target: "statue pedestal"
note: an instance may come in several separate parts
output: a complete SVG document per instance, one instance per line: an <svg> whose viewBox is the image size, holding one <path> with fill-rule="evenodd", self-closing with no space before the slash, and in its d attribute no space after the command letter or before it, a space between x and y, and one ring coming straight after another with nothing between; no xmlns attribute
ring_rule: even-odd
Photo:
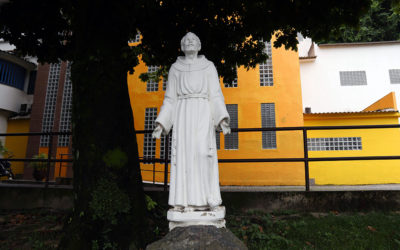
<svg viewBox="0 0 400 250"><path fill-rule="evenodd" d="M183 227L201 225L205 225L214 226L218 228L222 228L225 227L225 219L224 221L225 213L225 206L219 206L212 210L196 211L181 211L170 209L167 214L167 218L169 222L169 227L170 231L177 227Z"/></svg>

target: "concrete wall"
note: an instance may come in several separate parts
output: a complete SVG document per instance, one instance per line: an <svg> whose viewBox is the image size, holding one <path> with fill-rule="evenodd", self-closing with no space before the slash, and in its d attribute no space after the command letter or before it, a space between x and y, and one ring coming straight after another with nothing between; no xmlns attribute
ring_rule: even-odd
<svg viewBox="0 0 400 250"><path fill-rule="evenodd" d="M318 211L357 211L380 210L400 210L400 191L348 191L346 192L242 192L222 192L223 205L226 207L228 215L234 211L261 210L269 212L273 211L286 210L317 212ZM1 186L0 189L1 194L0 199L0 209L18 209L50 208L64 210L70 210L73 206L73 193L72 189L51 188L46 189L39 187L19 187ZM164 192L145 192L154 200L158 203L166 206L167 203L168 193Z"/></svg>
<svg viewBox="0 0 400 250"><path fill-rule="evenodd" d="M0 109L1 109L14 112L19 112L21 104L26 103L31 104L32 102L32 96L27 95L26 93L16 88L9 86L0 83Z"/></svg>
<svg viewBox="0 0 400 250"><path fill-rule="evenodd" d="M360 111L392 91L396 92L397 105L400 105L400 84L390 84L389 69L400 69L400 42L395 43L371 43L347 45L314 45L315 53L317 57L315 60L300 60L300 67L302 87L303 107L311 107L312 112L333 112ZM341 86L339 72L341 71L366 71L367 85L355 86ZM305 55L304 49L309 46L298 46L302 49L299 53ZM303 43L310 42L305 39Z"/></svg>

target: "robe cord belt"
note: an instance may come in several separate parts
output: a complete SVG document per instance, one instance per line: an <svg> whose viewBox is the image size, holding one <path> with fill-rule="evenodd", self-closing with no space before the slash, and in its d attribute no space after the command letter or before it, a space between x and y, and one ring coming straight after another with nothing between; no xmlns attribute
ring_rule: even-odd
<svg viewBox="0 0 400 250"><path fill-rule="evenodd" d="M208 99L209 98L207 94L188 94L184 95L179 95L178 98L179 100L186 99L195 98L199 98Z"/></svg>

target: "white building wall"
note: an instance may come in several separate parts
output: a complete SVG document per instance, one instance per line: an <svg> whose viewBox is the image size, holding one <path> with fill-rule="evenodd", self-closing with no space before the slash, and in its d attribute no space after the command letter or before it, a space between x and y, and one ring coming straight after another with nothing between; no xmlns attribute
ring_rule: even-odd
<svg viewBox="0 0 400 250"><path fill-rule="evenodd" d="M0 83L0 110L2 110L14 112L18 113L20 109L20 105L25 103L28 104L32 104L32 96L29 96L24 92L16 88L5 85Z"/></svg>
<svg viewBox="0 0 400 250"><path fill-rule="evenodd" d="M390 84L389 69L400 69L400 42L396 43L377 43L344 45L314 46L316 58L315 60L300 60L300 68L302 88L303 108L310 107L313 113L320 112L336 112L361 111L376 101L392 91L396 94L398 109L400 109L400 84ZM353 86L341 86L339 71L366 71L367 85ZM304 47L299 46L299 49Z"/></svg>

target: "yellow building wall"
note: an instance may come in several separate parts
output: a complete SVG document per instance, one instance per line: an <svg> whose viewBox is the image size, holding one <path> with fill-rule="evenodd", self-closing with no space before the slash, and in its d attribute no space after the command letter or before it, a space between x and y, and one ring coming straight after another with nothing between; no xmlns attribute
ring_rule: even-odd
<svg viewBox="0 0 400 250"><path fill-rule="evenodd" d="M225 88L221 80L221 88L225 98L225 104L238 104L238 128L261 128L261 103L275 103L276 127L293 126L303 126L302 104L298 52L288 51L283 48L272 48L272 55L274 86L260 86L259 67L252 69L238 68L238 88ZM220 185L304 185L304 163L220 163ZM224 150L224 137L221 133L220 146L218 153L218 159L227 159L303 157L303 145L301 132L297 131L286 132L277 132L277 149L262 149L262 137L261 132L249 132L239 133L239 150ZM135 130L144 130L145 108L157 107L158 113L165 93L162 89L162 81L159 82L159 90L155 92L146 92L146 83L141 81L138 77L142 72L148 72L145 64L141 62L135 69L135 73L127 76L131 103L135 120ZM144 181L149 181L164 182L164 169L163 164L142 164L142 176ZM144 134L137 134L139 156L143 156L143 146ZM160 140L156 141L156 158L160 157ZM153 169L160 172L153 173Z"/></svg>
<svg viewBox="0 0 400 250"><path fill-rule="evenodd" d="M5 146L11 153L12 151L13 158L26 158L26 152L28 140L28 136L6 136ZM17 120L8 120L7 133L25 133L29 132L29 125L30 119L19 119ZM24 170L24 162L15 162L11 162L11 167L14 174L23 174Z"/></svg>
<svg viewBox="0 0 400 250"><path fill-rule="evenodd" d="M345 161L323 162L310 162L310 179L314 179L316 185L351 185L374 184L400 183L400 160L364 160L362 161ZM362 150L322 151L309 151L309 157L340 157L363 156L400 156L400 128L391 128L389 129L368 129L346 130L317 130L308 132L308 138L350 137L361 137L362 145ZM365 125L398 124L399 113L395 112L387 113L368 113L338 114L304 114L304 120L305 126L320 126Z"/></svg>
<svg viewBox="0 0 400 250"><path fill-rule="evenodd" d="M72 164L67 162L56 162L54 165L54 178L59 177L67 177L67 171L68 167L72 167ZM56 154L56 158L59 159L67 159L71 157L66 156L66 154L70 154L69 149L68 147L57 147L56 150L57 150ZM45 153L47 156L48 154L49 147L40 147L39 150L39 154L41 153Z"/></svg>

